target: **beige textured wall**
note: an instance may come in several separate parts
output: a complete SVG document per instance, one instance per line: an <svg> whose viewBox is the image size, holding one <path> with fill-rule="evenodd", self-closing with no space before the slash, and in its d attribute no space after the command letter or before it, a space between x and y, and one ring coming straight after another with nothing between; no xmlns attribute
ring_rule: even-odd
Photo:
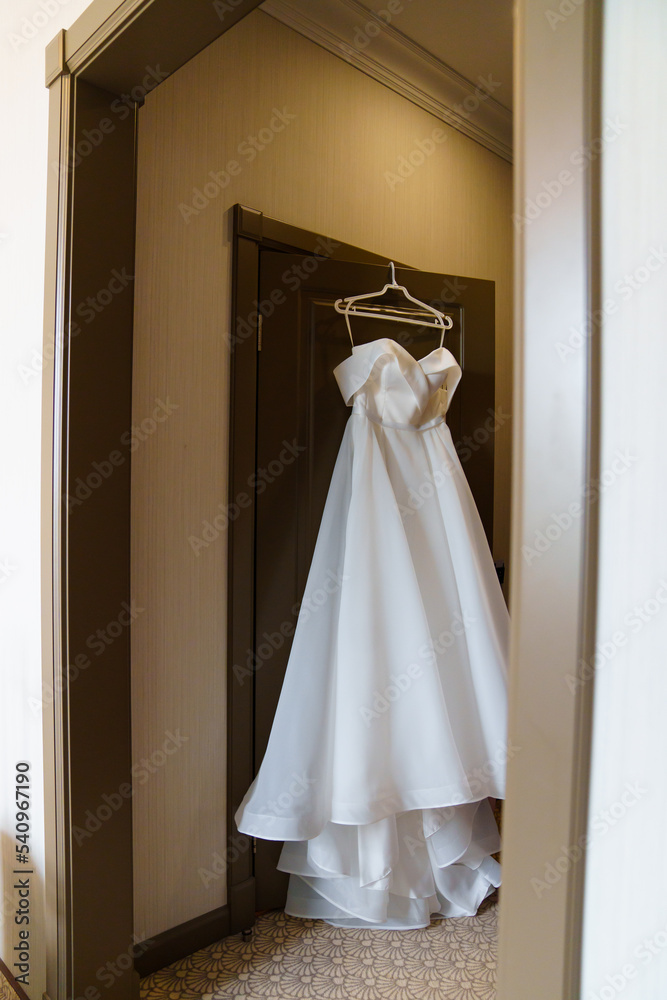
<svg viewBox="0 0 667 1000"><path fill-rule="evenodd" d="M212 869L215 854L225 854L225 538L194 556L187 539L226 502L228 358L223 336L229 322L230 243L229 207L239 201L281 220L428 270L493 279L497 294L497 406L511 414L511 165L261 12L255 12L149 95L140 113L133 422L148 421L133 457L133 594L142 610L133 627L133 733L135 762L149 762L134 799L135 830L136 930L142 936L152 935L226 902L224 874L205 885L199 869ZM507 421L496 436L495 557L508 559L511 421ZM439 126L448 136L412 175L392 188L384 175ZM226 187L192 213L194 189L201 189L233 159L242 167ZM294 116L251 161L242 142L270 126L276 109Z"/></svg>

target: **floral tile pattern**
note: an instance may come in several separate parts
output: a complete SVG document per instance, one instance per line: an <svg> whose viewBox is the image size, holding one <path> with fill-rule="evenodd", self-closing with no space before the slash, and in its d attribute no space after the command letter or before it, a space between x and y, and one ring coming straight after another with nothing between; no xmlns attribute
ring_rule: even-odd
<svg viewBox="0 0 667 1000"><path fill-rule="evenodd" d="M12 981L13 977L9 974L7 968L4 963L0 963L0 1000L27 1000L27 995L21 986Z"/></svg>
<svg viewBox="0 0 667 1000"><path fill-rule="evenodd" d="M497 904L487 900L475 917L434 921L429 928L411 931L335 928L320 920L300 920L275 910L259 916L250 941L244 942L239 934L209 946L141 980L141 1000L206 1000L276 998L283 1000L495 1000Z"/></svg>

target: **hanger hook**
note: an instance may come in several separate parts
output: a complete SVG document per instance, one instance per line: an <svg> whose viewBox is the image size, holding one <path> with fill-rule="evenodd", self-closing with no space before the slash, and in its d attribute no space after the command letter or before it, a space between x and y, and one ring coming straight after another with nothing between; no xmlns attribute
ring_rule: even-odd
<svg viewBox="0 0 667 1000"><path fill-rule="evenodd" d="M389 263L390 275L390 284L393 286L396 286L395 267L394 263L393 261Z"/></svg>

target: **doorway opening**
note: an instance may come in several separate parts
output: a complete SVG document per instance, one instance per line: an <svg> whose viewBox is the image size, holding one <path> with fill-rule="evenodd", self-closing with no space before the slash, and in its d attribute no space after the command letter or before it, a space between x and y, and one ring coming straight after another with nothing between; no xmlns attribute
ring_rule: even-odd
<svg viewBox="0 0 667 1000"><path fill-rule="evenodd" d="M234 42L262 35L275 59L289 61L297 50L319 83L299 90L300 73L283 76L297 82L286 109L242 106L243 130L251 113L256 117L232 148L248 161L217 156L229 138L220 128L238 128L233 105L212 128L221 73L228 70L237 82L249 66L254 80L247 97L277 81L269 62L230 43L221 61L204 39L210 29L202 6L190 16L183 8L191 57L137 108L138 196L134 220L134 132L127 124L108 134L99 154L77 165L77 183L58 204L66 254L59 264L58 330L66 328L69 315L136 239L135 302L118 296L96 322L96 339L71 337L55 381L58 422L56 467L73 482L114 445L137 417L144 420L146 400L166 402L172 373L184 376L174 409L133 455L133 565L144 575L133 591L145 595L150 612L133 628L133 752L129 742L129 650L126 634L111 648L99 670L81 675L56 710L56 754L68 780L65 804L59 810L58 870L74 873L59 897L67 902L62 941L86 939L86 923L99 916L118 954L131 925L145 942L179 927L179 940L225 926L247 889L246 880L225 886L229 859L208 885L198 869L209 871L221 831L210 835L229 804L227 790L210 777L224 754L226 734L211 724L228 681L224 670L227 602L225 541L208 546L192 571L193 544L228 495L226 450L229 355L219 317L228 316L232 241L224 232L230 204L261 204L270 218L288 219L305 231L327 233L350 246L365 246L380 259L409 260L415 274L482 275L495 284L495 397L508 399L511 376L511 185L507 156L487 141L495 125L460 115L445 144L413 128L412 108L424 108L414 93L400 105L401 153L385 114L399 92L341 59L333 59L298 33L244 17L229 34ZM126 542L130 537L129 462L68 521L62 534L68 557L67 602L55 610L67 640L63 662L130 591ZM131 769L133 754L154 751L158 734L164 738L163 713L187 720L185 746L85 850L76 854L67 823L91 808L92 796L118 784ZM76 106L74 137L95 125L122 84L110 44L86 65L89 54L61 47L52 51L51 81L65 132L71 127L65 110ZM492 539L502 557L508 555L509 421L494 436ZM102 959L90 941L73 968L72 947L61 945L63 977L84 985ZM94 871L117 888L110 911L97 914L88 893ZM99 195L111 179L128 193L122 214L114 218ZM103 386L91 421L90 374L100 363L115 376ZM446 151L449 212L443 210L435 150ZM401 208L394 213L369 208L369 191L380 192ZM354 142L323 145L327 131L340 138L342 107ZM91 729L107 753L88 769ZM485 175L490 155L506 174L498 186ZM105 566L103 587L89 586L91 565ZM186 833L195 875L181 870ZM368 170L381 164L357 151L385 158L374 187ZM280 140L295 136L298 121L305 123L298 147ZM169 482L187 483L182 507ZM192 809L192 788L211 792ZM143 843L134 845L134 887L130 863L133 831ZM478 108L484 113L496 105L477 94ZM256 394L257 372L248 367L250 391ZM204 98L194 101L186 88L199 85ZM246 14L253 4L242 4L228 21ZM93 235L84 220L102 217ZM118 878L103 862L114 854ZM79 76L65 74L65 53ZM250 574L239 572L235 579L247 588ZM182 546L174 562L172 538ZM238 607L252 608L246 592ZM157 19L160 3L147 4ZM214 698L201 697L212 683ZM278 31L286 45L274 45ZM62 282L71 265L72 281Z"/></svg>

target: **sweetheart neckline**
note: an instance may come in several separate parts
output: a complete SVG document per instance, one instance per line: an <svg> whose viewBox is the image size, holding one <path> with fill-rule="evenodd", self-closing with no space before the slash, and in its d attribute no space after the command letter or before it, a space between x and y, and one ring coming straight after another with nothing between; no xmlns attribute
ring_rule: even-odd
<svg viewBox="0 0 667 1000"><path fill-rule="evenodd" d="M382 337L357 345L352 345L352 354L358 350L384 341L393 344L410 357L414 361L419 364L440 351L444 351L454 357L449 349L443 346L439 346L431 351L423 357L418 359L413 356L402 344L392 338Z"/></svg>

